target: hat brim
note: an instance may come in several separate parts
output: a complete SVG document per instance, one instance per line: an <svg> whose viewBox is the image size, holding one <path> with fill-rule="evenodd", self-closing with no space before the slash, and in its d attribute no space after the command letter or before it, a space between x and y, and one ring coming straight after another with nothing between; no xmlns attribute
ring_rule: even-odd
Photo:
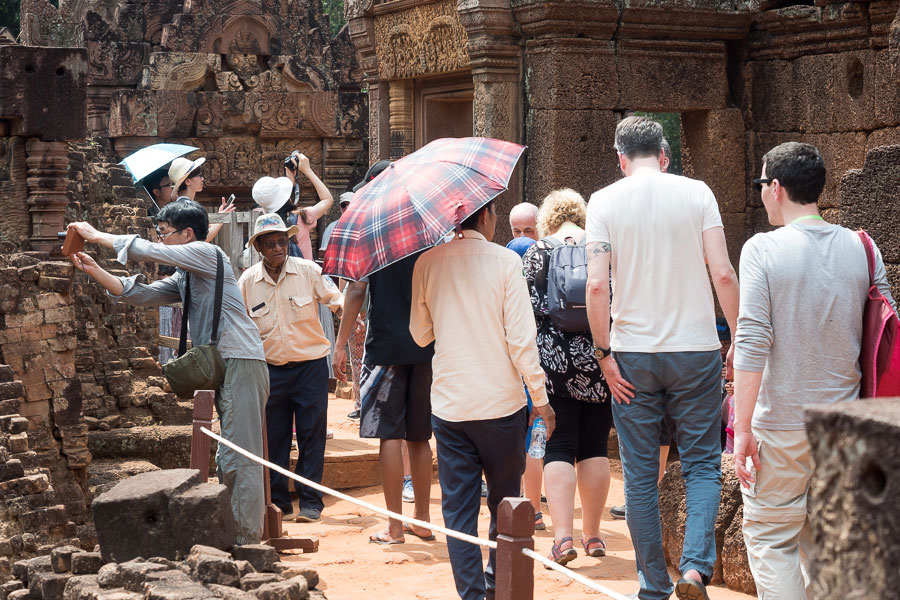
<svg viewBox="0 0 900 600"><path fill-rule="evenodd" d="M275 201L269 205L274 208L270 208L257 201L257 202L263 209L265 214L270 214L275 212L282 207L286 203L290 201L294 185L287 177L280 177L275 179L277 187L275 194Z"/></svg>
<svg viewBox="0 0 900 600"><path fill-rule="evenodd" d="M292 225L283 229L279 228L272 228L258 231L250 237L246 245L247 248L251 247L257 237L271 233L280 232L288 233L287 234L289 238L299 233L299 229L296 225Z"/></svg>
<svg viewBox="0 0 900 600"><path fill-rule="evenodd" d="M173 182L172 195L177 195L179 187L184 183L190 174L206 162L206 157L201 157L194 161L193 161L190 167L178 180Z"/></svg>

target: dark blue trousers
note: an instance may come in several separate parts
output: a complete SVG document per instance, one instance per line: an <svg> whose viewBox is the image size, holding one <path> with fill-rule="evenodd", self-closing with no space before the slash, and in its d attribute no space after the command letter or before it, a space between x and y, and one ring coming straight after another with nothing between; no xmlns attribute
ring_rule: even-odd
<svg viewBox="0 0 900 600"><path fill-rule="evenodd" d="M270 461L289 470L292 433L292 424L297 428L298 458L294 473L318 483L322 481L326 435L328 392L328 361L324 358L281 366L268 365L270 380L270 392L266 407L267 442ZM287 515L293 512L287 477L270 470L271 501ZM321 493L306 486L296 483L300 508L312 508L321 511L324 506Z"/></svg>
<svg viewBox="0 0 900 600"><path fill-rule="evenodd" d="M442 511L445 524L448 528L476 536L478 517L481 501L481 480L483 471L488 490L487 504L491 515L489 538L495 541L497 534L497 507L504 497L520 496L520 480L525 468L526 407L511 415L497 419L458 422L446 421L432 415L432 424L437 446L439 478L442 492ZM483 568L482 551L480 547L463 541L447 537L447 545L456 587L462 600L485 600L486 591L495 589L495 550L490 551L487 569Z"/></svg>

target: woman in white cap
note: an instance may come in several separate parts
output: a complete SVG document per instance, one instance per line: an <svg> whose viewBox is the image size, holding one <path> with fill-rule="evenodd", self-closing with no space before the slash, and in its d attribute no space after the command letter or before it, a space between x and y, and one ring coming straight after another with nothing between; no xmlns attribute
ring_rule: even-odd
<svg viewBox="0 0 900 600"><path fill-rule="evenodd" d="M205 163L205 157L201 157L193 161L180 157L173 160L169 167L168 174L172 182L171 197L174 201L189 200L196 201L196 194L203 190L204 180L200 167ZM209 224L209 231L206 241L211 243L223 227L222 223ZM226 200L223 196L218 213L230 213L235 211L235 205L226 205Z"/></svg>

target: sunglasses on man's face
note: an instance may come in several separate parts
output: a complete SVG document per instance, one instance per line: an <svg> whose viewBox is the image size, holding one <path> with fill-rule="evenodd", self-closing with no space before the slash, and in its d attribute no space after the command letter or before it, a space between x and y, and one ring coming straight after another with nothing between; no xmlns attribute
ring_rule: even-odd
<svg viewBox="0 0 900 600"><path fill-rule="evenodd" d="M752 182L754 188L757 193L760 193L763 185L767 185L771 184L774 180L773 178L759 178L757 179L753 179Z"/></svg>

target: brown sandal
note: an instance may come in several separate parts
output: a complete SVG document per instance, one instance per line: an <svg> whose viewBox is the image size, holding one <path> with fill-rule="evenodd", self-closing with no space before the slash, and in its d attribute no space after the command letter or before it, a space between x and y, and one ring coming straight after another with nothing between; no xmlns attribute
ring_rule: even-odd
<svg viewBox="0 0 900 600"><path fill-rule="evenodd" d="M580 540L587 556L594 557L604 557L606 554L606 546L604 540L599 537L594 537L587 540L583 538Z"/></svg>
<svg viewBox="0 0 900 600"><path fill-rule="evenodd" d="M554 543L548 558L560 565L565 565L577 557L577 552L572 545L563 551L562 546L567 542L573 545L573 540L571 536L563 537L558 544Z"/></svg>

